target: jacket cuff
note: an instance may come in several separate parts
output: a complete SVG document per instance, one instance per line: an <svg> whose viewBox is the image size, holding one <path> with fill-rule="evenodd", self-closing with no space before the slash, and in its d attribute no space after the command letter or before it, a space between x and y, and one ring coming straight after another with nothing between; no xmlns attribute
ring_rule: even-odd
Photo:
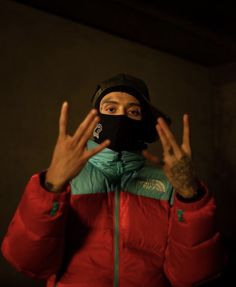
<svg viewBox="0 0 236 287"><path fill-rule="evenodd" d="M202 182L198 182L199 186L199 190L200 192L199 197L192 199L193 200L189 199L188 200L184 199L176 193L175 196L174 203L175 201L175 206L176 206L181 209L186 210L197 210L205 206L211 197L210 193L207 188Z"/></svg>
<svg viewBox="0 0 236 287"><path fill-rule="evenodd" d="M21 218L28 231L30 231L33 233L42 237L58 235L64 233L64 228L65 220L70 199L70 186L64 192L58 193L49 192L44 189L40 184L40 173L39 173L32 176L26 187L25 191L20 202L18 211Z"/></svg>
<svg viewBox="0 0 236 287"><path fill-rule="evenodd" d="M70 191L70 186L69 184L65 186L63 190L60 192L54 192L50 191L46 188L45 183L46 174L47 170L46 170L42 171L42 172L38 174L39 178L39 182L40 186L44 191L45 192L52 194L56 196L55 198L59 199L59 198L63 199L66 196L65 193L69 193Z"/></svg>

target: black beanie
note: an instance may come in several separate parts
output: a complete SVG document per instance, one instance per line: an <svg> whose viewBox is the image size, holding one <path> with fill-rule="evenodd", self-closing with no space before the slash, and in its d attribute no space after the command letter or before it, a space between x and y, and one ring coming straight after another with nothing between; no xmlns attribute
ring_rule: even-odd
<svg viewBox="0 0 236 287"><path fill-rule="evenodd" d="M155 142L158 138L158 134L155 127L156 126L157 118L162 117L167 123L169 126L171 123L171 119L157 108L151 105L148 89L144 81L140 79L130 75L124 74L119 74L115 76L99 83L95 92L92 98L92 103L95 108L99 109L99 105L102 98L107 94L111 92L119 91L128 93L137 98L140 102L142 109L142 121L144 125L144 138L145 142L150 143Z"/></svg>

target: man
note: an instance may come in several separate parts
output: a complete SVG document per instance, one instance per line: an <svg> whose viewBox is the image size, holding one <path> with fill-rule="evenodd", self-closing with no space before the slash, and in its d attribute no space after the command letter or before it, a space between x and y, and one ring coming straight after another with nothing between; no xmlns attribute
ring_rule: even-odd
<svg viewBox="0 0 236 287"><path fill-rule="evenodd" d="M33 176L29 182L2 245L3 254L18 270L32 277L47 279L47 287L106 287L110 286L131 287L140 286L157 287L185 287L192 286L213 278L220 273L224 258L215 221L215 205L212 197L205 187L196 177L192 168L189 119L185 114L183 118L183 143L179 146L169 127L170 119L151 105L147 88L143 80L124 74L120 74L99 84L92 101L94 107L72 136L67 134L68 104L64 103L61 110L58 140L55 147L51 163L47 171ZM146 165L144 156L156 162L156 157L147 151L147 144L154 141L159 137L163 148L163 170Z"/></svg>

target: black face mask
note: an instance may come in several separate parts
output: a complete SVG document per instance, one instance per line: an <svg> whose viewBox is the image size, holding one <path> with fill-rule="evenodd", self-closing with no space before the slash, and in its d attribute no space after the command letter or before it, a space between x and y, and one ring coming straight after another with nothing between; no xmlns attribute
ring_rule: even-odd
<svg viewBox="0 0 236 287"><path fill-rule="evenodd" d="M146 144L144 143L143 136L143 125L142 121L132 119L124 115L108 115L100 114L100 121L97 126L94 130L93 135L94 141L101 144L104 140L109 139L112 141L108 148L117 151L138 151L142 150L146 148Z"/></svg>

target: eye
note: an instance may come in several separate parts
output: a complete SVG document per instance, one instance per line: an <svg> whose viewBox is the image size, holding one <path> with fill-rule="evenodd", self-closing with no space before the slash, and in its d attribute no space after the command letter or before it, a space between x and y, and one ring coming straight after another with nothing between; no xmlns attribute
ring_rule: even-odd
<svg viewBox="0 0 236 287"><path fill-rule="evenodd" d="M128 111L128 115L133 118L137 119L141 119L141 110L137 109L131 109Z"/></svg>
<svg viewBox="0 0 236 287"><path fill-rule="evenodd" d="M105 111L109 113L115 113L116 111L116 107L112 106L108 106L104 108Z"/></svg>
<svg viewBox="0 0 236 287"><path fill-rule="evenodd" d="M136 116L140 115L140 111L136 110L131 111L129 112L133 115L137 115Z"/></svg>

